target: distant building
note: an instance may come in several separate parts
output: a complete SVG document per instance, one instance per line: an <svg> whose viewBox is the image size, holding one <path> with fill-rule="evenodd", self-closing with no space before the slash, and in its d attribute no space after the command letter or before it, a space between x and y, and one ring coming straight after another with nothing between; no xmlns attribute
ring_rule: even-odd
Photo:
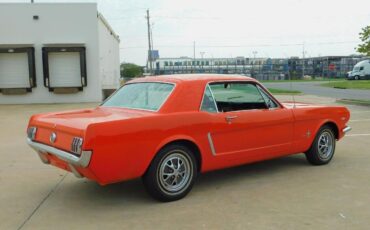
<svg viewBox="0 0 370 230"><path fill-rule="evenodd" d="M97 102L103 99L106 90L118 88L120 75L119 62L119 38L109 25L102 15L98 13L96 3L0 3L0 104L27 103L57 103L80 102Z"/></svg>
<svg viewBox="0 0 370 230"><path fill-rule="evenodd" d="M285 58L247 58L243 57L227 58L198 58L194 59L189 57L171 58L158 58L155 62L155 67L154 74L158 75L169 74L202 73L236 74L251 76L260 80L278 80L294 78L300 78L304 75L327 77L345 77L348 71L351 71L354 65L365 58L361 56L326 56L324 57L318 57L301 59L297 57Z"/></svg>

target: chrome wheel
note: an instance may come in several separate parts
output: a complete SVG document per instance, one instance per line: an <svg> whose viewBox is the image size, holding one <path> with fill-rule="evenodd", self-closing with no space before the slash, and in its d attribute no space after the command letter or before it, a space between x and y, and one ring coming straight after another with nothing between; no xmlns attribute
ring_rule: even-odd
<svg viewBox="0 0 370 230"><path fill-rule="evenodd" d="M334 155L336 143L335 132L335 128L337 127L328 124L323 126L319 129L313 142L311 146L305 153L306 157L309 162L310 163L314 165L321 165L328 164L332 159Z"/></svg>
<svg viewBox="0 0 370 230"><path fill-rule="evenodd" d="M326 159L330 158L333 153L334 145L334 139L332 133L328 131L323 131L320 136L317 145L318 143L318 154L321 159Z"/></svg>
<svg viewBox="0 0 370 230"><path fill-rule="evenodd" d="M193 167L189 158L180 150L175 150L167 155L161 162L158 172L158 179L162 191L168 194L174 195L180 193L188 187L190 183L191 179L193 175Z"/></svg>

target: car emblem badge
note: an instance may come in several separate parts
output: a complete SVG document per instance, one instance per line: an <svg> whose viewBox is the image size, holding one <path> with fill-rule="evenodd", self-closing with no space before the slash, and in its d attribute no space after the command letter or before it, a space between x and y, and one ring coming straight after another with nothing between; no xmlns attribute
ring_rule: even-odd
<svg viewBox="0 0 370 230"><path fill-rule="evenodd" d="M50 136L50 142L53 143L55 142L57 137L56 133L52 132Z"/></svg>

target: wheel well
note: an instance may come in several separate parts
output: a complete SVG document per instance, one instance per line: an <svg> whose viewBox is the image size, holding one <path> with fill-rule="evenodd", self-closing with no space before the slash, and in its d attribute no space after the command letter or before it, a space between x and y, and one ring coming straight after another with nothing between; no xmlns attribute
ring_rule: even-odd
<svg viewBox="0 0 370 230"><path fill-rule="evenodd" d="M198 147L194 142L187 140L177 140L170 142L166 144L166 145L161 148L163 148L170 145L174 144L181 145L188 147L194 154L195 157L197 162L197 168L199 172L201 171L202 161L201 153L199 148Z"/></svg>
<svg viewBox="0 0 370 230"><path fill-rule="evenodd" d="M327 123L323 124L323 126L330 126L328 127L332 128L333 131L336 139L340 138L339 137L339 131L337 125L333 122L325 122Z"/></svg>

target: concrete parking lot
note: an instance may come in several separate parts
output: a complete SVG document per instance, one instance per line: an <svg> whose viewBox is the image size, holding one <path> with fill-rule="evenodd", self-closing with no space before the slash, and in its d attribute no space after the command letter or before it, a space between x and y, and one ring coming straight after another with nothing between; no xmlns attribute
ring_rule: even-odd
<svg viewBox="0 0 370 230"><path fill-rule="evenodd" d="M0 106L0 229L103 229L179 229L335 229L370 229L370 107L348 106L352 113L350 124L353 128L352 132L337 144L336 153L331 163L325 166L312 166L307 163L303 154L263 162L204 174L199 177L192 191L185 199L170 203L160 203L151 199L146 193L140 179L102 187L91 181L76 178L71 174L53 167L42 164L38 157L25 141L28 118L35 113L96 106L92 104L62 104L60 105L16 105ZM294 100L330 104L335 103L334 99L314 96L302 95L296 96ZM282 96L286 101L292 97Z"/></svg>

